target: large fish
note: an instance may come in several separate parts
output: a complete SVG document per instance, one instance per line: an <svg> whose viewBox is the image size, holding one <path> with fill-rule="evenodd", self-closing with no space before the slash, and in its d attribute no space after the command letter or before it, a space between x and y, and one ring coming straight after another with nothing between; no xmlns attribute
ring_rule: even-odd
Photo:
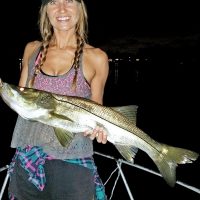
<svg viewBox="0 0 200 200"><path fill-rule="evenodd" d="M69 145L75 134L81 133L89 129L94 129L97 125L102 127L108 132L108 141L115 145L115 146L121 154L127 161L132 162L138 149L146 152L156 165L165 180L170 186L174 186L176 182L176 168L178 164L192 163L194 161L198 158L199 154L190 150L180 148L157 142L136 126L136 116L137 106L106 107L84 98L58 95L52 93L29 88L25 88L6 83L1 81L0 88L0 94L4 102L12 109L22 117L28 120L32 120L53 126L58 139L62 145L67 147Z"/></svg>

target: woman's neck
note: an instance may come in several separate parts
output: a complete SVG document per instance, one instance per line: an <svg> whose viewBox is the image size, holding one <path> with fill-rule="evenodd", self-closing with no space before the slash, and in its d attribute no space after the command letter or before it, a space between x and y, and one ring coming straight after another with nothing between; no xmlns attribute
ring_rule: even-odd
<svg viewBox="0 0 200 200"><path fill-rule="evenodd" d="M59 49L64 49L70 47L76 48L77 44L76 35L74 34L62 34L58 33L60 34L57 33L56 35L56 32L52 38L51 43L50 41L50 46L53 46Z"/></svg>

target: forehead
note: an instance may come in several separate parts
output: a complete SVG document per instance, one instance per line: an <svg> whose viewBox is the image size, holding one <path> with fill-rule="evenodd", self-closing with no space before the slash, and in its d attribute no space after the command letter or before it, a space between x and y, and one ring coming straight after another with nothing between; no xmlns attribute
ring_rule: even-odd
<svg viewBox="0 0 200 200"><path fill-rule="evenodd" d="M48 3L52 1L53 0L40 0L42 1L42 5L46 5ZM79 3L83 0L73 0L79 2ZM66 1L67 1L68 0L66 0Z"/></svg>

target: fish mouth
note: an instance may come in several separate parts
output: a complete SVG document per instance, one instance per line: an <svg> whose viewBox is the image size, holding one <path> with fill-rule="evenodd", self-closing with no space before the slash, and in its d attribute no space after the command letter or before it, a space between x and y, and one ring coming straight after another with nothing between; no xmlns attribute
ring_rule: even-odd
<svg viewBox="0 0 200 200"><path fill-rule="evenodd" d="M4 87L3 86L3 82L1 78L0 79L0 88Z"/></svg>
<svg viewBox="0 0 200 200"><path fill-rule="evenodd" d="M9 98L11 97L9 96L13 96L13 95L10 89L7 84L3 83L0 79L0 93L1 97L5 100Z"/></svg>
<svg viewBox="0 0 200 200"><path fill-rule="evenodd" d="M0 77L0 96L2 96L4 85L4 83Z"/></svg>

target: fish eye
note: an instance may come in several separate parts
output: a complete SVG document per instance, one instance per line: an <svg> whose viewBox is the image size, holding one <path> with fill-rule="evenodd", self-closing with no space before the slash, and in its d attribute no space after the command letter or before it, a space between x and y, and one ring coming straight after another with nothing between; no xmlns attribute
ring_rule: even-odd
<svg viewBox="0 0 200 200"><path fill-rule="evenodd" d="M25 88L21 87L19 89L21 92L25 90L23 89Z"/></svg>

